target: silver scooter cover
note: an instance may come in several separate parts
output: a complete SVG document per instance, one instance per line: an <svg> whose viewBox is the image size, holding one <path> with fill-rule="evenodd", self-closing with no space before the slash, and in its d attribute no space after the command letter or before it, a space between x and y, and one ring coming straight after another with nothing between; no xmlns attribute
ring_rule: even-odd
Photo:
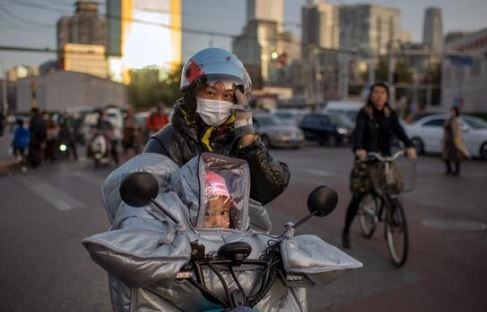
<svg viewBox="0 0 487 312"><path fill-rule="evenodd" d="M276 237L250 229L248 216L250 183L247 162L207 153L193 159L179 169L169 158L158 154L142 154L132 159L116 170L108 177L102 189L107 214L113 218L111 230L85 239L83 243L93 259L111 275L110 280L112 300L115 311L152 307L155 311L162 306L167 311L198 311L217 307L202 296L199 290L186 281L176 280L176 275L190 259L191 253L190 241L205 245L205 253L214 253L227 242L244 241L251 245L252 252L248 259L259 259L271 240L275 241ZM360 267L361 263L313 235L301 235L281 241L281 252L286 273L319 276L335 270L342 270ZM225 175L243 176L229 188L236 192L234 211L239 213L235 228L225 229L204 229L201 220L206 194L203 193L204 173L208 166L224 170ZM160 192L156 200L180 220L180 224L175 224L162 213L151 207L137 208L131 207L121 201L118 191L121 182L129 173L142 170L151 172L159 182ZM256 307L263 311L306 311L306 301L304 289L287 286L277 278L271 289ZM236 273L244 289L251 290L260 272L258 268L242 267ZM222 295L223 290L217 278L208 271L204 271L204 278L209 288ZM226 274L225 279L232 289L236 286Z"/></svg>

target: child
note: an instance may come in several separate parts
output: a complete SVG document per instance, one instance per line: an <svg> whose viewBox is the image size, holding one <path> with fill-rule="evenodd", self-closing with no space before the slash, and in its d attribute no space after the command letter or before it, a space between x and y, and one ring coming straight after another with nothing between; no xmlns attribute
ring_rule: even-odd
<svg viewBox="0 0 487 312"><path fill-rule="evenodd" d="M218 174L212 171L208 171L205 178L206 182L206 191L208 195L208 205L205 213L205 217L203 227L208 228L231 228L231 209L233 206L233 202L230 195L224 178Z"/></svg>
<svg viewBox="0 0 487 312"><path fill-rule="evenodd" d="M30 133L28 129L24 128L24 122L21 118L16 121L17 127L14 134L12 143L13 153L16 158L17 158L18 162L22 164L22 170L25 171L26 148L27 148L29 143L30 137Z"/></svg>

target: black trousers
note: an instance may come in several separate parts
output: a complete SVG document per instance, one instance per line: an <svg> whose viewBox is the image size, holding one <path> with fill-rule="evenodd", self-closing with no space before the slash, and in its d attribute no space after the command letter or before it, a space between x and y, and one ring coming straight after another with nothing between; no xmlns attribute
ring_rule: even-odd
<svg viewBox="0 0 487 312"><path fill-rule="evenodd" d="M364 197L366 195L362 193L354 193L350 202L347 209L345 219L345 225L343 231L343 235L348 235L353 221L358 211L360 203Z"/></svg>
<svg viewBox="0 0 487 312"><path fill-rule="evenodd" d="M460 172L460 162L458 161L453 161L445 160L446 168L446 174L451 174L458 175ZM452 168L451 163L455 164L454 165L454 169L452 172Z"/></svg>

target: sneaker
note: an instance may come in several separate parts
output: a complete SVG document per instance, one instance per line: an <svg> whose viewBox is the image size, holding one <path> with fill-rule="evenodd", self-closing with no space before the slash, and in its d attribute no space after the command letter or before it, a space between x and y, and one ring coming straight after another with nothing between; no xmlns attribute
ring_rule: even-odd
<svg viewBox="0 0 487 312"><path fill-rule="evenodd" d="M350 239L350 238L349 234L343 234L342 237L342 247L346 249L347 249L351 248Z"/></svg>

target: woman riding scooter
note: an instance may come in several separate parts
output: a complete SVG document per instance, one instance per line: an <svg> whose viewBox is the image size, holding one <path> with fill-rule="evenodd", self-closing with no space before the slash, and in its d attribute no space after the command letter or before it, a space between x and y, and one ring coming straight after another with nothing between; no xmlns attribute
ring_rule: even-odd
<svg viewBox="0 0 487 312"><path fill-rule="evenodd" d="M171 123L150 138L144 152L160 153L167 156L180 166L184 164L190 159L204 152L210 152L239 158L247 161L250 168L251 178L251 198L265 204L271 201L284 191L288 184L290 176L287 165L276 160L272 157L258 135L254 130L252 124L252 113L249 108L249 104L252 87L250 78L241 61L233 54L225 50L217 48L208 48L197 52L189 58L182 69L180 89L183 95L174 106L174 111Z"/></svg>

